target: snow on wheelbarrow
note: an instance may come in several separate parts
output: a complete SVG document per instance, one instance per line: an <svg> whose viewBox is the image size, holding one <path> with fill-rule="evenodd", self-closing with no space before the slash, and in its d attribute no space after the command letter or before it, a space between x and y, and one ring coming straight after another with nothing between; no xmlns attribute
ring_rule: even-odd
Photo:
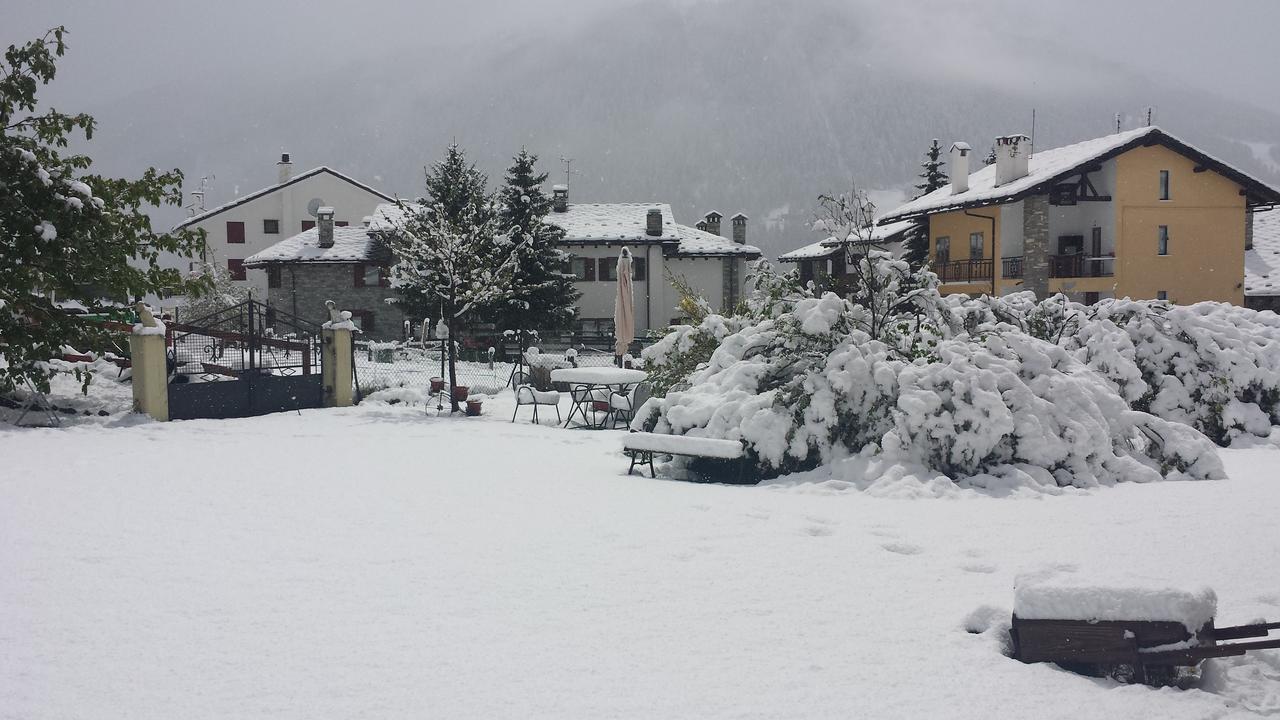
<svg viewBox="0 0 1280 720"><path fill-rule="evenodd" d="M1026 663L1051 662L1083 674L1157 686L1175 684L1184 677L1193 676L1200 662L1209 658L1241 655L1251 650L1280 648L1280 637L1268 637L1270 630L1280 630L1280 622L1261 621L1229 627L1215 627L1216 595L1209 587L1186 590L1128 575L1114 583L1103 583L1069 572L1053 571L1020 576L1016 582L1011 634L1014 657ZM1249 638L1268 638L1245 642L1230 642Z"/></svg>

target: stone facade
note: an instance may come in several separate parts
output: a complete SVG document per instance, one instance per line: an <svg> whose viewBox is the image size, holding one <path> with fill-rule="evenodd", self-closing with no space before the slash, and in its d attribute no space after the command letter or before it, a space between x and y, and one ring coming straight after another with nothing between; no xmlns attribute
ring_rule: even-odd
<svg viewBox="0 0 1280 720"><path fill-rule="evenodd" d="M1048 296L1050 243L1049 232L1048 199L1046 195L1033 195L1025 198L1023 212L1023 289L1034 291L1037 298L1044 298Z"/></svg>
<svg viewBox="0 0 1280 720"><path fill-rule="evenodd" d="M395 297L395 291L389 287L377 284L372 271L363 286L358 285L357 278L365 279L365 266L361 264L332 262L328 263L286 263L268 272L279 273L279 282L269 282L267 303L271 306L313 322L322 323L329 318L324 304L326 300L334 300L339 309L351 311L356 322L363 332L358 338L373 340L402 339L404 314L397 305L385 303L386 298Z"/></svg>

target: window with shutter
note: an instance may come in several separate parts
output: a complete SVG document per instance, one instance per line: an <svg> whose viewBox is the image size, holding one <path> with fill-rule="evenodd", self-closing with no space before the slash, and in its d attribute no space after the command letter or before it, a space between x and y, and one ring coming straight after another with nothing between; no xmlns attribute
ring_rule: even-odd
<svg viewBox="0 0 1280 720"><path fill-rule="evenodd" d="M263 234L279 234L279 219L263 219Z"/></svg>
<svg viewBox="0 0 1280 720"><path fill-rule="evenodd" d="M633 261L633 280L638 281L645 281L647 278L647 258L635 258Z"/></svg>
<svg viewBox="0 0 1280 720"><path fill-rule="evenodd" d="M311 220L305 220L301 221L301 231L306 231L315 227L315 221Z"/></svg>
<svg viewBox="0 0 1280 720"><path fill-rule="evenodd" d="M246 279L246 272L243 263L243 259L228 259L227 262L228 271L232 280L237 280L242 281Z"/></svg>
<svg viewBox="0 0 1280 720"><path fill-rule="evenodd" d="M273 265L267 268L268 284L268 288L280 288L282 284L282 267Z"/></svg>
<svg viewBox="0 0 1280 720"><path fill-rule="evenodd" d="M601 281L617 281L617 260L613 258L600 258L598 261L599 272L598 270L598 279Z"/></svg>
<svg viewBox="0 0 1280 720"><path fill-rule="evenodd" d="M353 287L359 288L364 286L364 281L365 277L364 266L361 264L355 264L353 267Z"/></svg>
<svg viewBox="0 0 1280 720"><path fill-rule="evenodd" d="M243 244L245 241L245 229L244 222L240 221L228 221L226 224L227 242L230 244Z"/></svg>

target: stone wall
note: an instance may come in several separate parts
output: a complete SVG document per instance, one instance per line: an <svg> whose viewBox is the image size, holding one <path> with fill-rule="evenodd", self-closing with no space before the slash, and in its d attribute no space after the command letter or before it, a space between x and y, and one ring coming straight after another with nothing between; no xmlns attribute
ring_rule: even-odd
<svg viewBox="0 0 1280 720"><path fill-rule="evenodd" d="M357 338L377 340L400 339L403 334L402 325L405 317L397 305L388 305L384 299L397 296L392 288L374 285L356 288L356 265L349 263L284 265L280 271L280 287L268 288L268 304L306 320L321 323L328 319L324 302L333 299L340 310L351 310L364 330Z"/></svg>
<svg viewBox="0 0 1280 720"><path fill-rule="evenodd" d="M1024 200L1023 211L1023 289L1034 291L1037 298L1045 298L1048 294L1050 242L1049 233L1048 200L1046 195L1031 195Z"/></svg>

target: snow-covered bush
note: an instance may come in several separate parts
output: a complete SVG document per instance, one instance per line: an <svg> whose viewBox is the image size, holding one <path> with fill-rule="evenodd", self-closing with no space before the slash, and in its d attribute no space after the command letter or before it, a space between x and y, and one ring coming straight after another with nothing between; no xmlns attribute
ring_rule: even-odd
<svg viewBox="0 0 1280 720"><path fill-rule="evenodd" d="M657 432L745 440L761 477L806 470L857 454L878 456L975 484L1087 486L1167 478L1212 479L1224 474L1214 447L1201 429L1223 442L1233 431L1266 435L1276 418L1276 360L1254 356L1275 349L1280 319L1214 303L1177 309L1164 304L1123 301L1087 308L1056 297L1039 303L1027 294L995 299L941 298L931 273L909 273L904 264L873 252L864 259L852 297L868 298L861 304L830 293L818 298L802 292L764 299L758 287L736 317L709 315L696 325L680 327L646 351L646 363L658 370L668 392L652 399L638 415L633 427Z"/></svg>

